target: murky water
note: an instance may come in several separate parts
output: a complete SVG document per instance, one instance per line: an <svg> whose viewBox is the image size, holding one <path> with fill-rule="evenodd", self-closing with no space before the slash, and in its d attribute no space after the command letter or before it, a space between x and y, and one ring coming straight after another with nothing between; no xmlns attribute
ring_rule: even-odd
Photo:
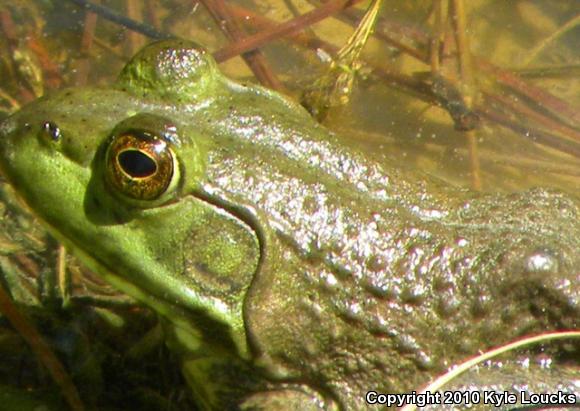
<svg viewBox="0 0 580 411"><path fill-rule="evenodd" d="M470 79L465 79L459 69L453 11L444 7L442 24L437 25L433 1L405 2L385 0L375 33L363 51L362 66L356 77L350 104L330 112L326 125L359 142L362 150L384 151L385 161L397 161L442 177L456 184L471 186L473 172L479 174L483 191L511 190L540 185L558 187L573 193L580 189L580 86L577 48L580 32L573 0L549 4L544 1L508 2L486 0L470 1L465 11L467 26L464 35L471 51ZM72 2L63 2L63 7L50 7L48 3L24 2L27 6L11 11L18 36L17 45L3 44L5 66L17 50L27 54L39 73L44 91L79 84L108 84L133 52L151 39L95 14L87 13ZM284 85L286 92L296 98L327 70L329 54L342 46L366 9L359 5L349 11L327 17L300 32L305 39L317 38L316 46L304 47L300 39L273 40L262 48L266 64ZM230 42L202 4L183 1L111 2L105 4L109 9L164 33L194 40L215 52ZM229 16L241 23L248 36L273 27L321 6L314 1L233 1ZM475 142L470 149L466 133L457 130L444 102L433 102L429 42L435 32L440 32L438 73L456 94L473 100L473 111L482 118L471 137ZM241 57L222 62L221 68L232 77L257 82ZM6 85L4 91L18 101L23 101L16 88ZM54 65L61 81L51 81L50 65ZM23 84L27 76L17 73L9 77ZM474 150L480 168L469 157L469 150ZM29 80L24 87L34 89Z"/></svg>

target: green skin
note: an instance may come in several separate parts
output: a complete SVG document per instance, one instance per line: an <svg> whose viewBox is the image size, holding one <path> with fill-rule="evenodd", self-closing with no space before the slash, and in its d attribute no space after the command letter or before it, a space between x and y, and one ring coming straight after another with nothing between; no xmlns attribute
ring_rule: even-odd
<svg viewBox="0 0 580 411"><path fill-rule="evenodd" d="M323 409L364 409L366 391L406 392L419 387L451 365L488 348L546 330L577 329L580 324L580 213L578 203L561 193L539 189L511 195L479 195L445 185L427 176L381 163L380 156L364 155L312 120L304 110L276 93L254 86L242 86L222 76L211 57L193 43L171 40L150 45L131 60L113 87L66 90L29 105L0 124L0 163L4 174L54 234L111 283L156 310L166 322L169 346L182 356L184 372L202 409L262 408L269 409ZM169 189L154 200L133 200L108 182L106 154L113 136L133 128L164 136L175 157L175 170ZM47 120L57 127L60 133L42 131Z"/></svg>

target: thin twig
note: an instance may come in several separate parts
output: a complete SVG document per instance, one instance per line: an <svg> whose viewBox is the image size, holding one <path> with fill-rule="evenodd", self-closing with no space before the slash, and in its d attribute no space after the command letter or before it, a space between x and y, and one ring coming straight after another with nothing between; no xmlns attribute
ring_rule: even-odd
<svg viewBox="0 0 580 411"><path fill-rule="evenodd" d="M242 21L260 31L269 31L278 26L278 24L271 20L263 16L238 5L229 4L228 9ZM330 54L336 54L339 48L335 46L323 41L316 37L311 32L303 31L299 31L288 34L288 38L293 42L302 46L307 49L314 50L321 48Z"/></svg>
<svg viewBox="0 0 580 411"><path fill-rule="evenodd" d="M53 61L53 57L36 35L32 33L28 35L26 47L32 51L36 57L42 70L44 77L44 84L50 89L58 89L64 80L57 64Z"/></svg>
<svg viewBox="0 0 580 411"><path fill-rule="evenodd" d="M454 35L457 47L460 77L464 88L467 92L464 96L465 104L469 110L473 105L473 76L471 64L471 57L466 25L465 9L464 0L451 0L450 5L450 11L452 14L452 21L454 28ZM478 191L482 189L481 173L480 164L477 152L477 139L475 130L469 130L464 133L467 139L469 154L471 178L471 184L473 189Z"/></svg>
<svg viewBox="0 0 580 411"><path fill-rule="evenodd" d="M76 85L86 85L90 68L90 57L93 44L94 35L98 17L96 13L86 11L83 27L84 28L80 44L80 57L77 63L77 72L75 78Z"/></svg>
<svg viewBox="0 0 580 411"><path fill-rule="evenodd" d="M97 14L106 19L129 29L140 33L154 39L166 39L175 37L174 35L158 31L149 25L138 22L127 17L107 7L84 0L69 0L80 7Z"/></svg>
<svg viewBox="0 0 580 411"><path fill-rule="evenodd" d="M58 245L57 268L58 288L59 288L62 300L62 305L64 309L70 305L71 287L71 277L70 272L67 268L67 252L65 247L61 244Z"/></svg>
<svg viewBox="0 0 580 411"><path fill-rule="evenodd" d="M561 138L544 131L534 131L520 125L504 115L502 111L489 106L488 102L484 101L475 105L473 109L475 113L486 118L491 121L496 121L500 125L531 138L536 142L577 155L578 150L575 146L571 146L571 151L564 149L569 145L560 142ZM367 58L366 64L373 69L375 74L382 78L385 82L395 87L401 88L431 104L440 104L437 98L433 93L431 86L424 81L420 81L418 77L405 75L382 62ZM278 23L237 5L229 5L228 9L247 24L259 30L267 30L278 25ZM332 55L336 54L338 47L303 32L298 32L289 35L288 39L293 42L311 50L321 49ZM401 30L412 40L420 43L420 40L428 41L428 37L421 35L419 30ZM422 61L429 62L426 54ZM416 50L413 54L421 54L420 50ZM545 118L544 114L538 113L537 114ZM503 73L503 69L495 68ZM478 65L482 59L478 59ZM345 10L348 12L353 10Z"/></svg>
<svg viewBox="0 0 580 411"><path fill-rule="evenodd" d="M532 49L522 63L522 67L528 66L537 56L540 53L551 43L564 34L579 25L580 25L580 14L579 14L561 26L554 32L549 36L541 41L537 46Z"/></svg>
<svg viewBox="0 0 580 411"><path fill-rule="evenodd" d="M521 79L516 73L499 67L481 57L473 57L473 63L478 69L489 75L493 75L496 81L531 99L552 113L557 120L575 128L580 120L580 111L571 106L565 101L557 97L545 90ZM380 17L374 35L396 46L403 52L429 65L429 58L427 53L423 52L430 40L429 34L423 29L416 27L407 27ZM339 16L346 16L352 24L356 24L357 18L360 14L359 10L347 9ZM409 41L414 42L418 47L406 45ZM404 48L396 45L406 44Z"/></svg>
<svg viewBox="0 0 580 411"><path fill-rule="evenodd" d="M504 126L514 131L523 136L525 136L533 141L556 149L562 152L570 154L577 157L580 157L580 144L567 140L544 131L529 128L529 127L516 123L502 112L493 109L484 105L481 105L475 108L477 114L493 122Z"/></svg>
<svg viewBox="0 0 580 411"><path fill-rule="evenodd" d="M74 411L83 411L85 408L82 402L75 386L65 369L38 331L30 322L14 305L9 295L0 284L0 310L31 348L39 360L46 368L51 375L56 384L60 387L63 395L70 407Z"/></svg>
<svg viewBox="0 0 580 411"><path fill-rule="evenodd" d="M0 28L4 36L8 41L8 46L11 56L14 56L19 46L19 37L14 22L10 13L8 10L0 10ZM29 102L35 99L36 97L33 92L26 87L19 87L18 92L20 95L20 101L25 102ZM11 64L7 65L11 77L15 78L19 78L19 71L13 57L11 60Z"/></svg>
<svg viewBox="0 0 580 411"><path fill-rule="evenodd" d="M419 29L412 27L406 26L398 22L388 19L383 16L379 16L374 32L374 36L384 41L394 47L398 50L413 57L429 65L429 58L428 53L423 50L422 43L417 47L413 47L419 43L418 38L427 43L427 35ZM337 18L354 26L361 19L362 11L353 8L349 8L337 15ZM414 45L409 45L410 42Z"/></svg>
<svg viewBox="0 0 580 411"><path fill-rule="evenodd" d="M563 100L555 96L543 89L523 80L516 74L507 70L502 69L483 59L479 58L476 61L477 66L489 74L493 74L497 82L510 88L520 94L530 99L546 110L552 115L560 121L572 127L577 128L580 124L580 110L572 107Z"/></svg>
<svg viewBox="0 0 580 411"><path fill-rule="evenodd" d="M435 21L434 26L435 28L431 36L429 48L429 56L432 75L439 74L441 61L440 57L442 37L443 37L444 33L445 22L443 6L443 0L433 0L433 12Z"/></svg>
<svg viewBox="0 0 580 411"><path fill-rule="evenodd" d="M156 6L157 4L156 0L145 0L145 11L146 19L151 25L153 27L157 30L161 27L161 23L159 15L160 8Z"/></svg>
<svg viewBox="0 0 580 411"><path fill-rule="evenodd" d="M367 60L366 63L373 68L374 72L390 85L403 88L419 96L426 101L433 103L437 103L437 100L426 83L413 76L409 76L395 70L380 60ZM335 55L338 51L338 47L316 37L303 32L295 32L288 35L288 39L306 48L313 50L321 49L331 55ZM264 31L277 27L278 23L258 14L252 12L240 6L229 5L228 8L239 17L243 17L245 23Z"/></svg>
<svg viewBox="0 0 580 411"><path fill-rule="evenodd" d="M129 30L126 34L124 47L127 54L132 55L144 45L144 39L142 36L142 34L132 30ZM141 1L131 0L125 0L126 7L125 8L127 17L132 20L137 21L143 21L143 13L142 9L143 5Z"/></svg>
<svg viewBox="0 0 580 411"><path fill-rule="evenodd" d="M338 12L343 9L359 2L363 0L333 0L326 3L319 8L283 23L278 23L269 30L264 30L247 37L240 41L229 45L217 51L213 54L216 61L222 62L236 56L241 53L258 48L266 44L275 39L290 35L326 18L331 15Z"/></svg>
<svg viewBox="0 0 580 411"><path fill-rule="evenodd" d="M471 54L469 44L469 37L467 31L464 0L451 0L451 6L450 10L452 14L452 21L455 29L454 32L454 36L456 41L460 73L461 78L465 85L469 87L473 87L473 76L471 62Z"/></svg>
<svg viewBox="0 0 580 411"><path fill-rule="evenodd" d="M230 44L238 44L247 38L239 21L234 17L232 17L223 0L201 0L202 3L210 13L217 24L232 43ZM270 68L268 63L260 50L246 50L242 54L243 59L248 65L260 83L266 86L279 91L284 91L284 87Z"/></svg>
<svg viewBox="0 0 580 411"><path fill-rule="evenodd" d="M481 92L485 99L497 102L514 113L525 116L526 120L530 119L536 122L544 128L553 132L560 132L563 136L580 141L580 132L561 123L551 118L542 115L525 104L517 104L513 96L505 96L500 93L491 93L485 91Z"/></svg>
<svg viewBox="0 0 580 411"><path fill-rule="evenodd" d="M420 395L429 392L433 393L438 391L447 384L475 366L498 356L515 350L524 347L539 343L546 343L558 339L580 339L580 331L558 331L560 332L547 333L535 336L527 337L487 351L479 355L473 357L465 361L428 384L425 388L420 391ZM402 411L415 411L418 407L414 404L403 406Z"/></svg>
<svg viewBox="0 0 580 411"><path fill-rule="evenodd" d="M566 78L580 78L580 64L564 64L558 65L537 66L521 69L513 70L518 75L527 78L555 78L559 79Z"/></svg>

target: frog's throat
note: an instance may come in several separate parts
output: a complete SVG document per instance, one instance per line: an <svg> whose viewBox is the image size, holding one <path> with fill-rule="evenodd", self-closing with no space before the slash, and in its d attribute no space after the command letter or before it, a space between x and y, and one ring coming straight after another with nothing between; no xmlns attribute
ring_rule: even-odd
<svg viewBox="0 0 580 411"><path fill-rule="evenodd" d="M51 235L73 252L89 269L99 274L106 282L150 308L167 321L174 327L174 333L177 338L174 342L180 345L182 351L202 353L212 348L205 345L202 333L188 317L188 310L164 300L156 296L151 296L143 289L117 275L96 259L65 237L55 228L47 222L43 221ZM247 360L251 357L244 330L238 330L232 329L230 334L241 358Z"/></svg>

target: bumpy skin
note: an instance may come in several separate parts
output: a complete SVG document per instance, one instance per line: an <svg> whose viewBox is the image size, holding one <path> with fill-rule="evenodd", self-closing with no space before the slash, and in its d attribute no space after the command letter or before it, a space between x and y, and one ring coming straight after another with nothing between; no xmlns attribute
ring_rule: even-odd
<svg viewBox="0 0 580 411"><path fill-rule="evenodd" d="M308 409L366 409L365 394L370 389L383 393L415 390L451 365L492 346L547 330L580 328L580 226L578 202L558 192L539 189L511 195L480 195L446 186L427 176L380 163L380 157L365 156L313 121L302 108L265 89L235 84L221 75L208 55L191 43L173 40L149 45L129 63L113 87L68 90L33 103L1 123L0 162L10 181L55 234L109 281L156 309L167 321L170 346L183 356L184 371L203 409ZM136 117L150 133L174 130L166 139L175 153L177 181L165 195L154 201L130 201L107 183L106 151L112 135L134 124ZM577 343L569 354L578 354Z"/></svg>

